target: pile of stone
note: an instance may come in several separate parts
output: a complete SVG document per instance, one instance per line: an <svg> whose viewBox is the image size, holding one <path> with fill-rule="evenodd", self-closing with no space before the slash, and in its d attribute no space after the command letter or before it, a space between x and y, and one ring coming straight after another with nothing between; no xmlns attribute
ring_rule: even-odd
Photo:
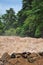
<svg viewBox="0 0 43 65"><path fill-rule="evenodd" d="M20 53L12 53L10 56L7 52L5 53L4 53L0 59L0 65L43 65L43 52L35 53L26 52Z"/></svg>

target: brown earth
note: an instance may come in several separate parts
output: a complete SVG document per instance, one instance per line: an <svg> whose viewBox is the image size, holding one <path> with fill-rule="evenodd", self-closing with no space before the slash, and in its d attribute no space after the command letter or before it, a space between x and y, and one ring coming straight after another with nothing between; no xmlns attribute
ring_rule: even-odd
<svg viewBox="0 0 43 65"><path fill-rule="evenodd" d="M42 52L43 50L43 38L36 38L24 37L25 38L14 36L0 36L0 57L4 54L2 53L9 52L7 53L12 54L13 52L17 53L28 52L34 53L33 52L37 53L38 52Z"/></svg>

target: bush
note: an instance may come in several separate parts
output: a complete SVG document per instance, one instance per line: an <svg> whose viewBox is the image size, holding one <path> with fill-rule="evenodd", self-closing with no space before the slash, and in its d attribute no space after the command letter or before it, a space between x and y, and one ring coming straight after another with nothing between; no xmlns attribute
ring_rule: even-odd
<svg viewBox="0 0 43 65"><path fill-rule="evenodd" d="M12 28L10 29L5 31L5 35L10 35L8 36L15 35L16 35L16 29Z"/></svg>
<svg viewBox="0 0 43 65"><path fill-rule="evenodd" d="M35 37L40 37L41 35L41 31L37 28L35 32Z"/></svg>
<svg viewBox="0 0 43 65"><path fill-rule="evenodd" d="M21 29L21 27L17 27L16 30L16 34L19 35L20 35Z"/></svg>

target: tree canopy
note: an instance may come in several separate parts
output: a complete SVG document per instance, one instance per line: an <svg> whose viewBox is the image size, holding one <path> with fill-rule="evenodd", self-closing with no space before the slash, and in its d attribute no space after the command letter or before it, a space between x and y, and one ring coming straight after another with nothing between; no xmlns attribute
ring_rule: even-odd
<svg viewBox="0 0 43 65"><path fill-rule="evenodd" d="M0 30L0 36L2 31L2 34L4 30L4 35L17 35L22 36L35 37L43 37L43 0L22 0L22 8L17 14L16 16L15 13L13 9L13 8L8 9L10 10L6 10L6 14L3 14L2 17L1 17L3 22L0 22L0 28L1 32ZM4 24L4 28L3 26ZM1 29L1 27L2 27L2 28Z"/></svg>

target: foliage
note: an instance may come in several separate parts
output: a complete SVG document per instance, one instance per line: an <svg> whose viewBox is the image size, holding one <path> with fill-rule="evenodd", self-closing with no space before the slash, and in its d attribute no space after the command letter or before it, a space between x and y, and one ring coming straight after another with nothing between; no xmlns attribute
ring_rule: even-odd
<svg viewBox="0 0 43 65"><path fill-rule="evenodd" d="M6 10L6 14L2 15L3 23L1 21L0 26L0 32L2 32L3 33L4 30L5 33L3 34L7 35L16 35L23 36L27 36L31 37L29 36L34 37L43 37L43 0L22 0L22 8L17 14L16 16L15 13L13 9L11 8L8 10ZM4 28L3 26L4 24ZM0 34L1 34L1 33L0 33Z"/></svg>
<svg viewBox="0 0 43 65"><path fill-rule="evenodd" d="M12 34L12 36L15 35L16 35L16 30L12 28L11 28L5 31L5 33L6 37L7 35L11 36Z"/></svg>
<svg viewBox="0 0 43 65"><path fill-rule="evenodd" d="M4 25L1 21L0 19L0 34L1 36L4 32Z"/></svg>
<svg viewBox="0 0 43 65"><path fill-rule="evenodd" d="M7 29L11 28L15 26L14 21L16 24L16 18L14 10L11 8L8 10L6 10L6 14L2 15L2 18L6 27L5 29ZM13 26L13 24L14 24L14 25Z"/></svg>

